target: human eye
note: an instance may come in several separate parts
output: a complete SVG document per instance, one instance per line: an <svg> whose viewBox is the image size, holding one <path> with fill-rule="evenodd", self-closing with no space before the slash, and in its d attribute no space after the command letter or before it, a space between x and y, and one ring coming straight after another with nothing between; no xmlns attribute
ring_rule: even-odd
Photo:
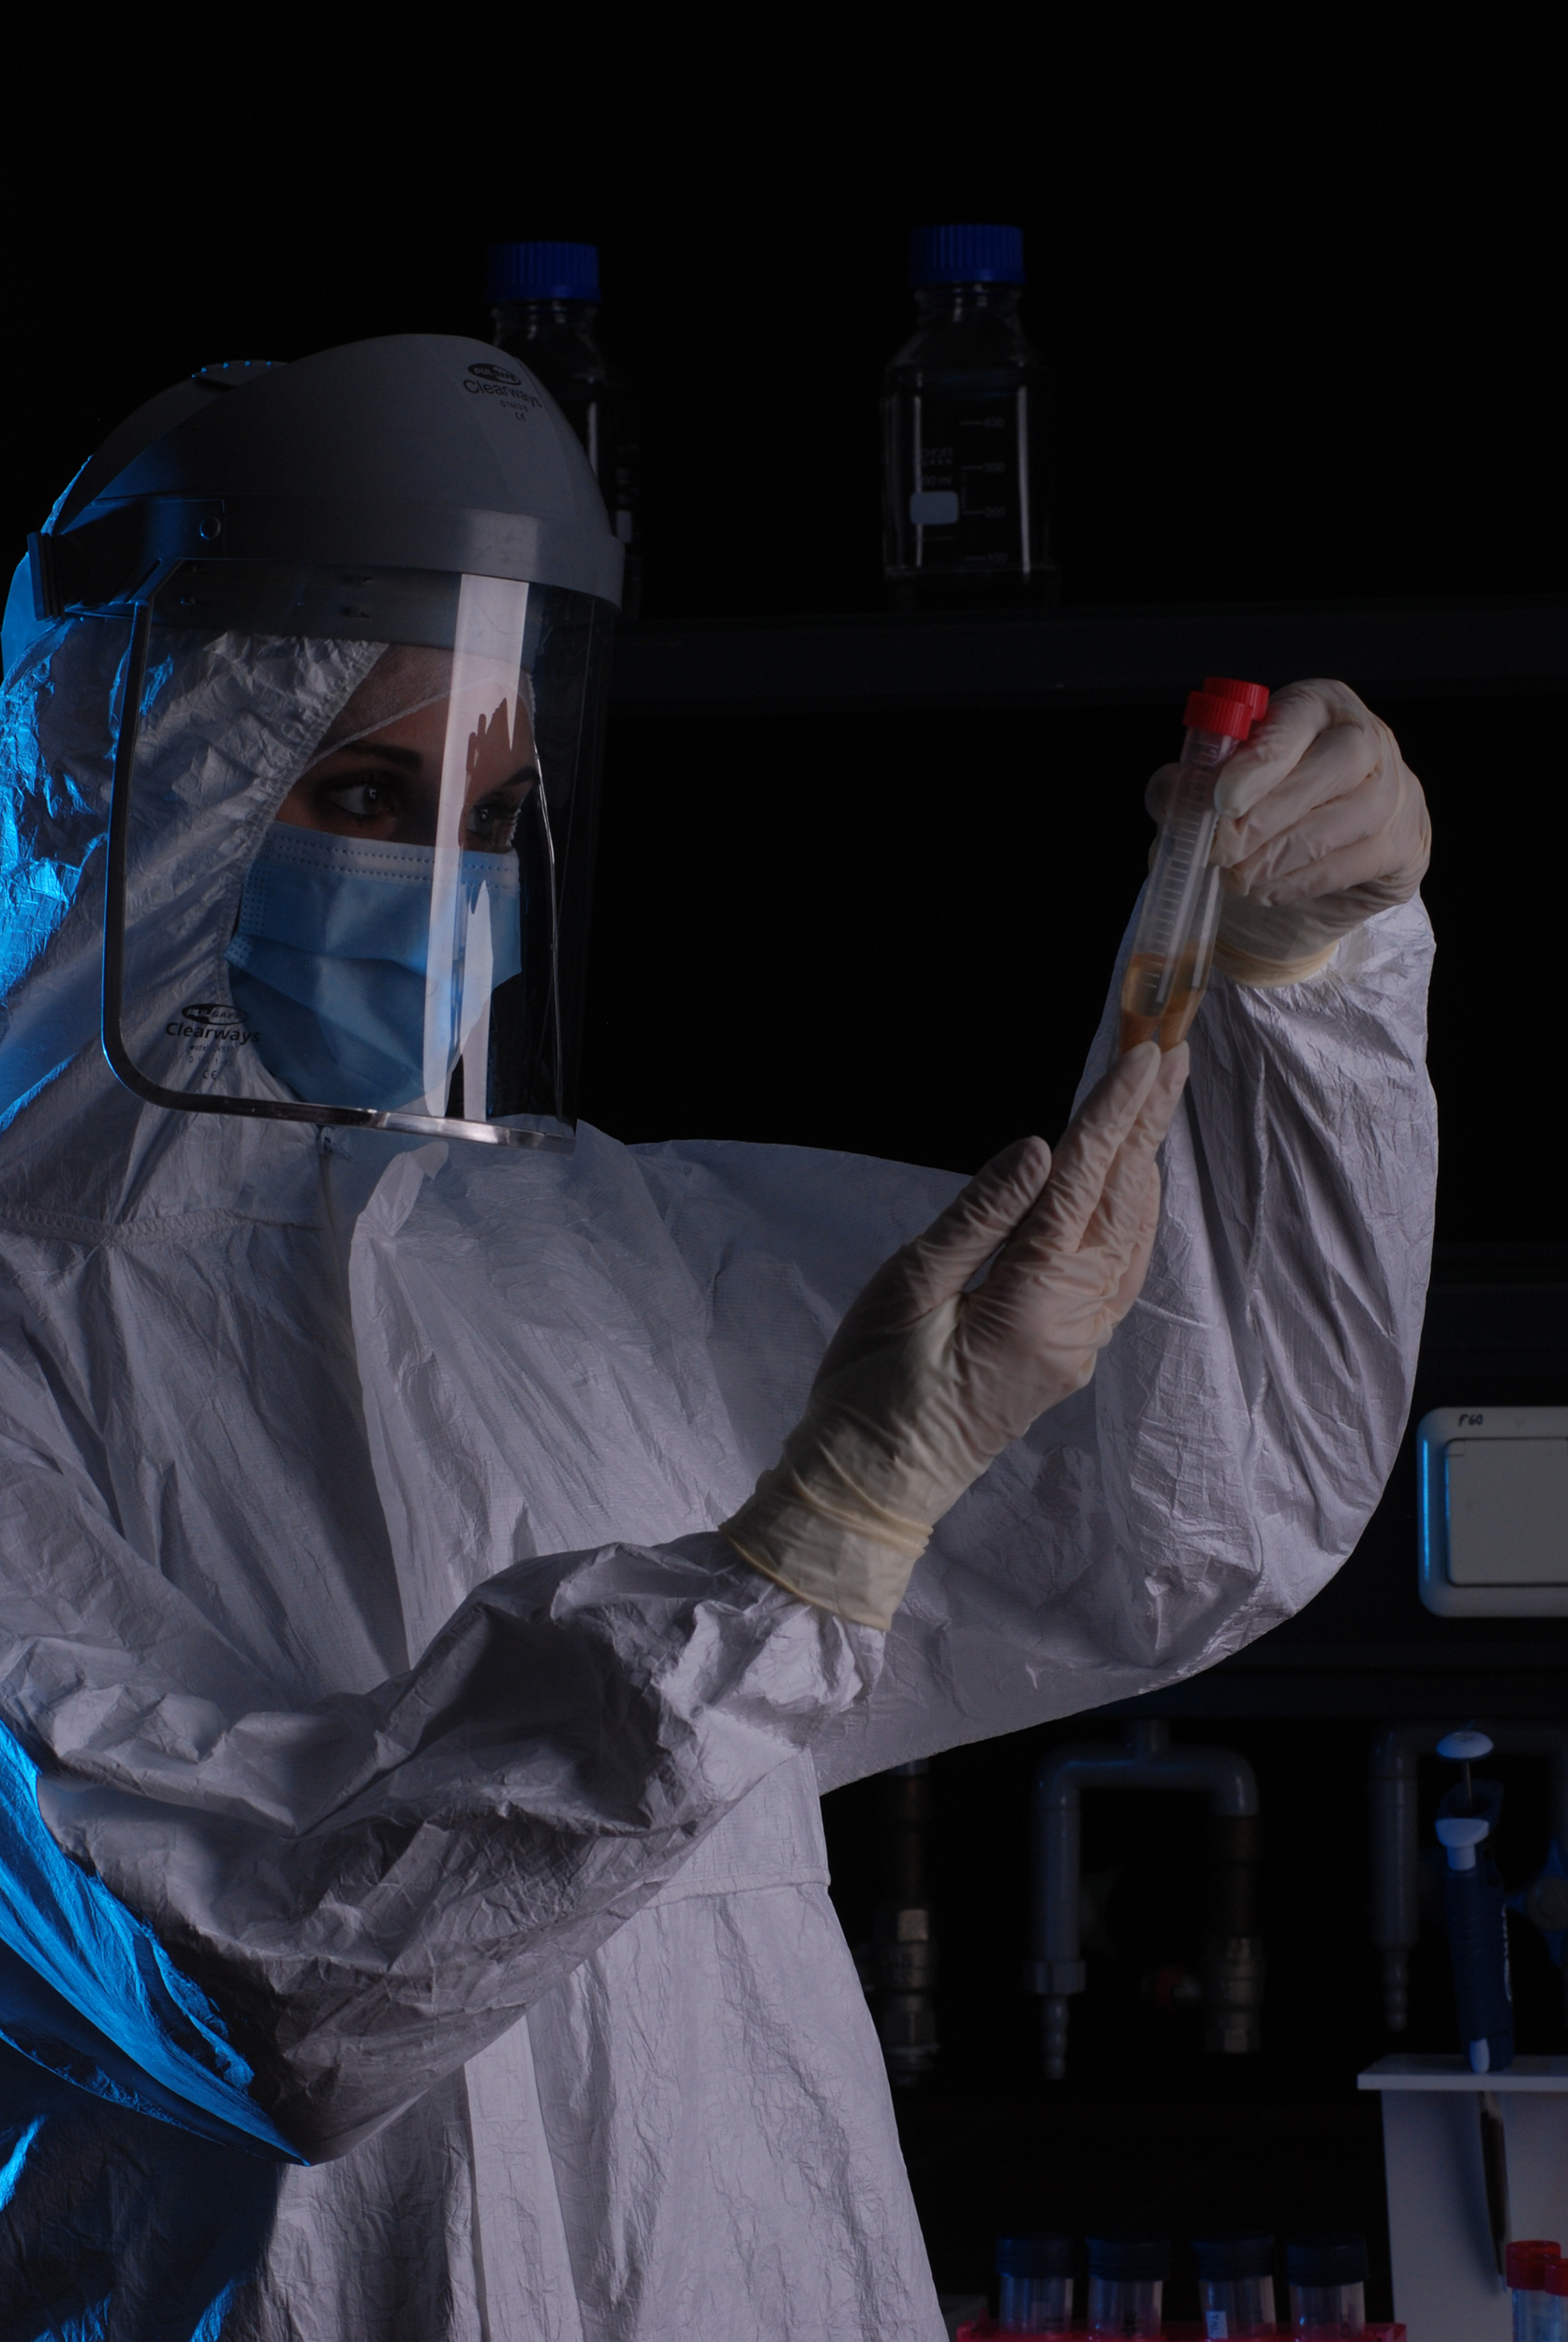
<svg viewBox="0 0 1568 2342"><path fill-rule="evenodd" d="M394 792L383 781L373 778L362 778L326 789L323 793L324 801L339 811L357 821L367 823L382 819L397 810Z"/></svg>
<svg viewBox="0 0 1568 2342"><path fill-rule="evenodd" d="M509 852L514 844L519 815L532 775L525 780L520 780L483 798L470 808L467 824L468 839L472 846L481 850L496 852Z"/></svg>

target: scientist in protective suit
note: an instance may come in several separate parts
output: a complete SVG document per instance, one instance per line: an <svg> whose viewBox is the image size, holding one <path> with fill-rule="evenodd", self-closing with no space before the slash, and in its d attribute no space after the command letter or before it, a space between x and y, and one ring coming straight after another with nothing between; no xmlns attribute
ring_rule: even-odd
<svg viewBox="0 0 1568 2342"><path fill-rule="evenodd" d="M404 336L276 368L215 368L155 399L106 442L39 531L8 631L0 772L0 2335L152 2342L939 2341L941 2324L901 2162L879 2046L827 1896L819 1793L895 1762L1174 1682L1230 1653L1309 1600L1351 1550L1389 1471L1408 1402L1427 1266L1435 1147L1424 1045L1426 811L1389 733L1342 686L1293 686L1220 780L1227 905L1214 985L1187 1050L1116 1052L1109 1010L1061 1148L1021 1139L973 1178L777 1146L619 1145L574 1120L602 681L620 560L577 442L529 377L478 344Z"/></svg>

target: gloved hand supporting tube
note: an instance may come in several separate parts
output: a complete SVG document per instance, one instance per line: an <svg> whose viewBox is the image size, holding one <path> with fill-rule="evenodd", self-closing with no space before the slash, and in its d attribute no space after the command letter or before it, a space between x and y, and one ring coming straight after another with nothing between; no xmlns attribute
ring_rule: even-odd
<svg viewBox="0 0 1568 2342"><path fill-rule="evenodd" d="M1343 683L1322 679L1292 684L1274 693L1265 717L1220 773L1214 793L1219 822L1212 853L1224 882L1214 963L1232 982L1269 989L1300 982L1328 967L1342 939L1368 919L1413 896L1430 859L1431 829L1424 794L1390 728ZM1178 768L1168 764L1151 778L1146 802L1159 821Z"/></svg>
<svg viewBox="0 0 1568 2342"><path fill-rule="evenodd" d="M991 1161L925 1233L886 1262L853 1302L821 1364L801 1421L786 1440L781 1459L721 1531L747 1562L801 1598L860 1624L888 1628L935 1523L1035 1417L1088 1382L1097 1356L1141 1289L1158 1221L1161 1186L1155 1160L1187 1075L1185 1046L1163 1055L1151 1043L1123 1055L1076 1115L1056 1155L1038 1137L1017 1141Z"/></svg>
<svg viewBox="0 0 1568 2342"><path fill-rule="evenodd" d="M1420 883L1430 857L1431 828L1423 793L1390 729L1342 683L1313 680L1276 692L1265 720L1219 777L1215 799L1220 817L1214 851L1225 880L1215 962L1235 982L1268 987L1303 980L1328 964L1342 938L1373 914L1409 899Z"/></svg>

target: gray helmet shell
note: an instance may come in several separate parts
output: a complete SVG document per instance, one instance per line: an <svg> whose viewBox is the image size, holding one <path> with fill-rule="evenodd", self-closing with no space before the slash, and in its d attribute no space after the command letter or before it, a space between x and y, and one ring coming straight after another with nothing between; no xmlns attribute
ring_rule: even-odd
<svg viewBox="0 0 1568 2342"><path fill-rule="evenodd" d="M623 550L611 530L592 471L577 437L545 391L520 363L485 344L459 337L403 334L343 346L288 365L212 367L155 397L114 432L72 485L50 528L32 541L39 616L141 600L182 561L300 563L487 574L568 587L619 604Z"/></svg>

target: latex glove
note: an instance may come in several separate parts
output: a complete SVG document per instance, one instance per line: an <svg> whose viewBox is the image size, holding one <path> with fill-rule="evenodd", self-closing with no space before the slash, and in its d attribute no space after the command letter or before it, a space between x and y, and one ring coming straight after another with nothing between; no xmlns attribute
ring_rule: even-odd
<svg viewBox="0 0 1568 2342"><path fill-rule="evenodd" d="M746 1560L797 1595L859 1623L887 1628L935 1523L1005 1447L1046 1410L1088 1382L1098 1355L1141 1289L1158 1221L1161 1190L1155 1159L1186 1077L1188 1051L1146 1045L1122 1056L1076 1114L1055 1156L1041 1138L1021 1139L991 1160L926 1231L884 1263L851 1307L821 1364L801 1421L786 1441L781 1460L722 1531ZM990 1260L983 1283L965 1289Z"/></svg>
<svg viewBox="0 0 1568 2342"><path fill-rule="evenodd" d="M1220 771L1215 798L1220 819L1212 857L1224 875L1216 963L1235 980L1264 986L1298 981L1327 964L1341 937L1376 912L1410 898L1430 861L1430 824L1421 785L1404 763L1392 731L1342 682L1315 680L1293 684L1274 695L1263 722ZM1172 767L1150 782L1149 808L1156 813Z"/></svg>

